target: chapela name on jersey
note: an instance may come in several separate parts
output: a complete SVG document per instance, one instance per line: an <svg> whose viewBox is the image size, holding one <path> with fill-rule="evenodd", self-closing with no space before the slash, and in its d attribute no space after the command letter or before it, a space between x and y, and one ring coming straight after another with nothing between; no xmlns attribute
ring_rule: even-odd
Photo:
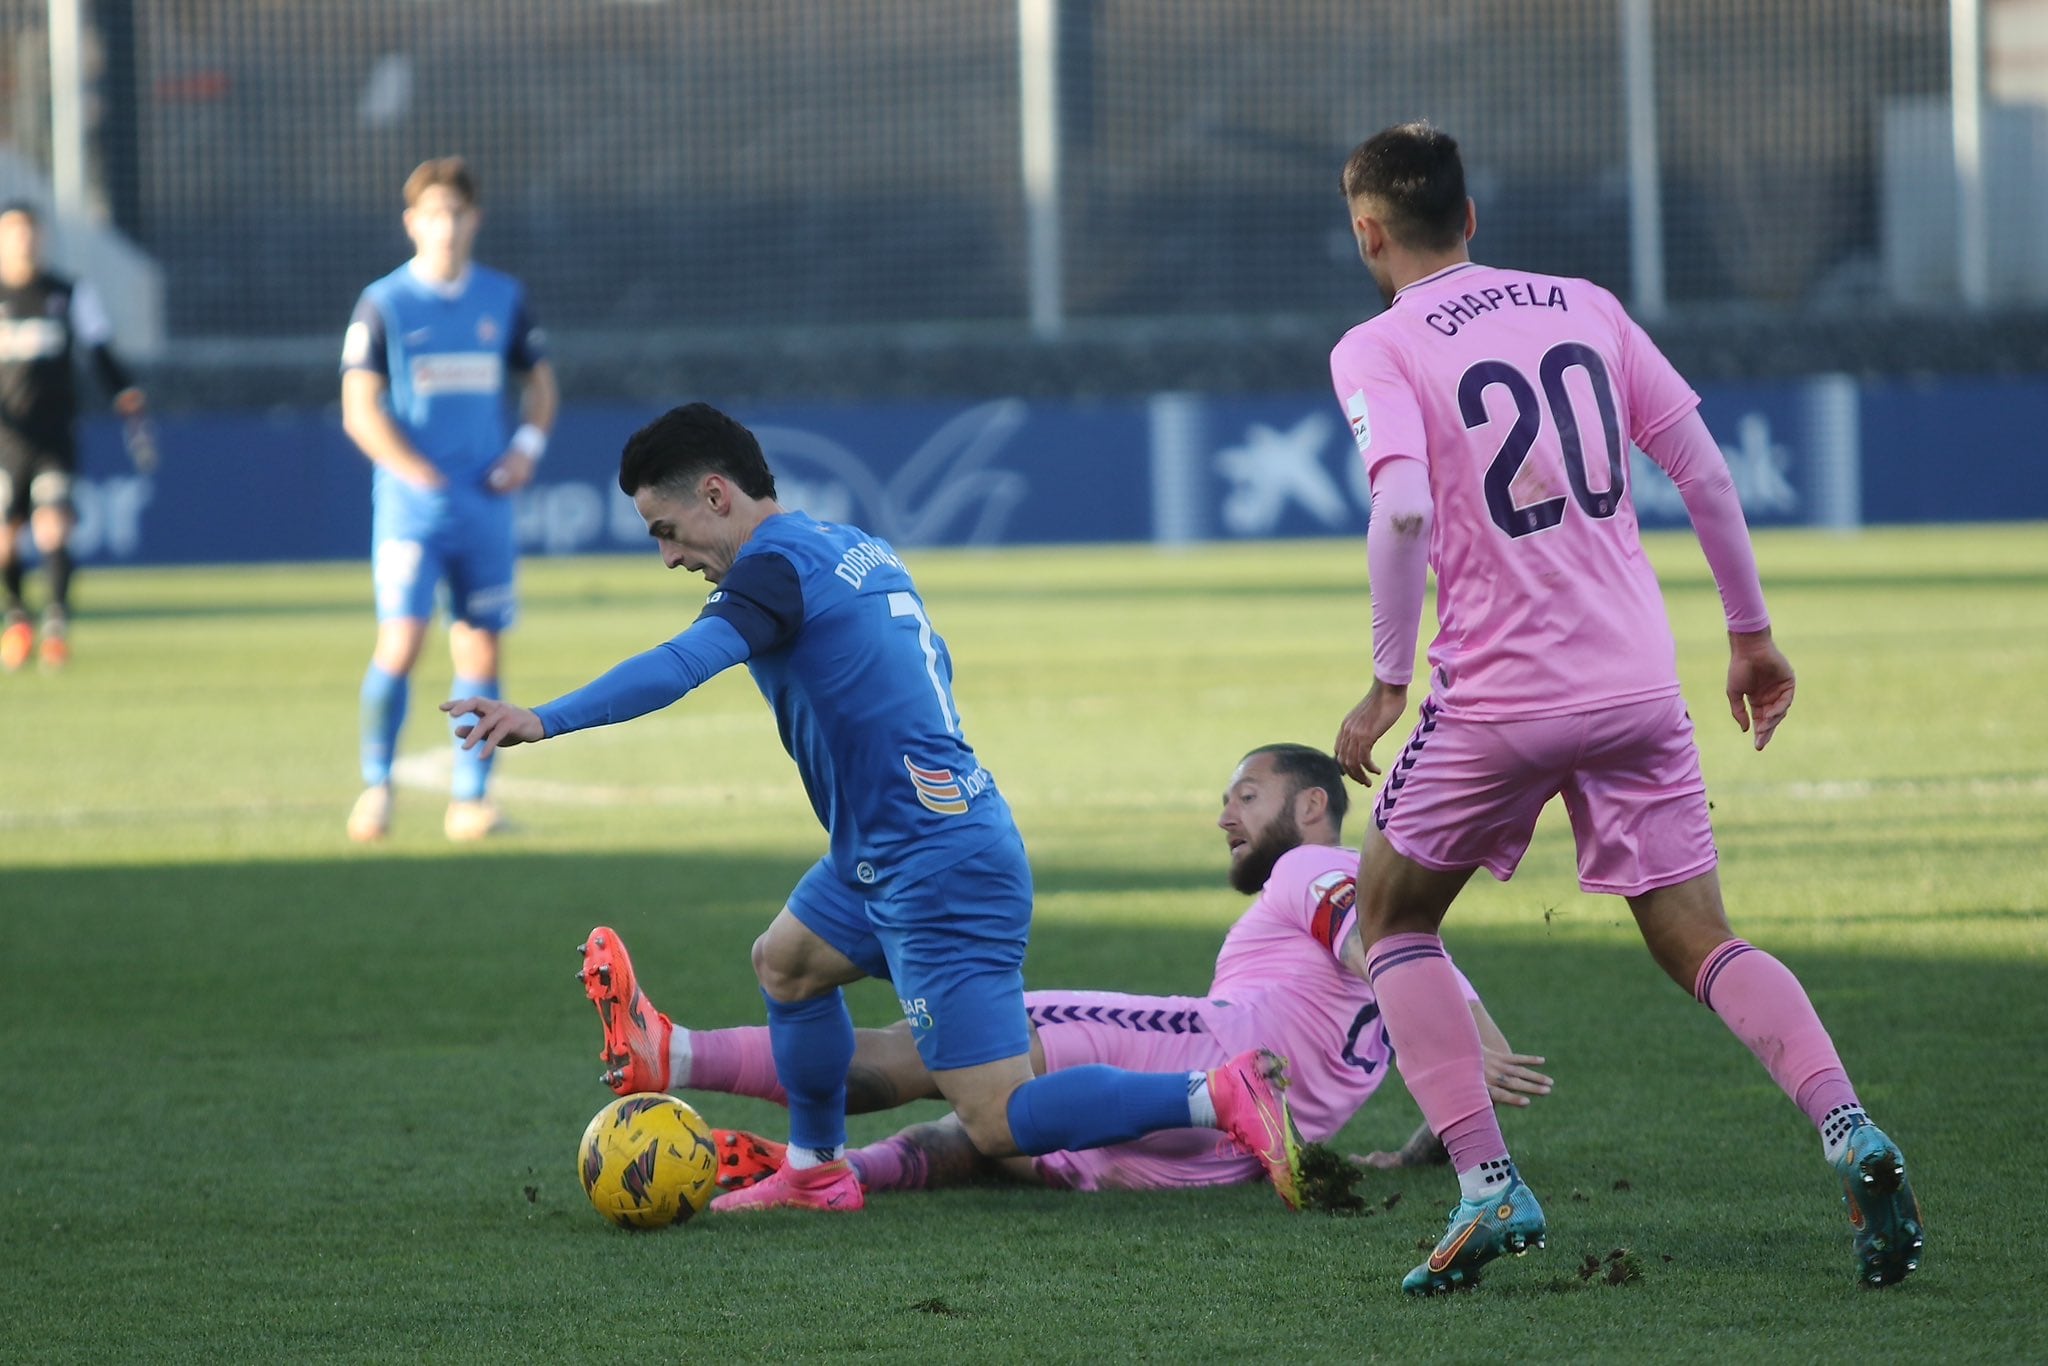
<svg viewBox="0 0 2048 1366"><path fill-rule="evenodd" d="M861 541L846 551L833 571L835 576L858 591L868 573L885 565L892 565L907 572L907 568L895 554L871 541Z"/></svg>
<svg viewBox="0 0 2048 1366"><path fill-rule="evenodd" d="M1339 871L1325 874L1310 884L1309 892L1316 899L1310 927L1313 935L1333 953L1339 952L1339 938L1355 907L1356 895L1355 878Z"/></svg>
<svg viewBox="0 0 2048 1366"><path fill-rule="evenodd" d="M988 786L989 778L985 769L978 768L963 779L956 778L950 768L922 768L904 755L903 764L910 776L919 801L926 808L940 814L955 815L967 813L969 806L968 797L980 794Z"/></svg>
<svg viewBox="0 0 2048 1366"><path fill-rule="evenodd" d="M1359 453L1365 453L1370 445L1371 435L1367 405L1362 389L1353 391L1346 400L1346 408L1352 434Z"/></svg>
<svg viewBox="0 0 2048 1366"><path fill-rule="evenodd" d="M1482 316L1510 306L1569 309L1562 286L1551 284L1540 294L1538 286L1523 282L1513 282L1501 287L1489 287L1442 301L1439 306L1424 315L1424 321L1434 330L1447 337L1456 336L1461 328Z"/></svg>
<svg viewBox="0 0 2048 1366"><path fill-rule="evenodd" d="M503 387L503 360L498 354L485 352L466 352L418 356L412 359L410 369L414 392L422 398L445 394L497 394Z"/></svg>

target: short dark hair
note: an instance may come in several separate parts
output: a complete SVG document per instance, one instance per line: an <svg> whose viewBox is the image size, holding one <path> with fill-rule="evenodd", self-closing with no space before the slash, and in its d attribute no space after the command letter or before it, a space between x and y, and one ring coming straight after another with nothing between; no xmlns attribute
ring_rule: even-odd
<svg viewBox="0 0 2048 1366"><path fill-rule="evenodd" d="M413 208L429 188L446 187L458 193L467 205L475 206L479 203L474 177L461 156L445 156L424 161L407 177L403 189L404 203L408 209Z"/></svg>
<svg viewBox="0 0 2048 1366"><path fill-rule="evenodd" d="M1349 797L1340 767L1332 756L1314 747L1293 743L1277 743L1260 746L1247 753L1239 763L1260 755L1270 756L1274 770L1291 784L1290 796L1312 787L1320 788L1326 794L1328 811L1332 821L1340 830L1349 805Z"/></svg>
<svg viewBox="0 0 2048 1366"><path fill-rule="evenodd" d="M1341 190L1347 201L1364 196L1381 208L1388 231L1400 245L1422 251L1454 248L1464 237L1467 190L1457 141L1424 120L1388 127L1361 144L1349 155L1341 179Z"/></svg>
<svg viewBox="0 0 2048 1366"><path fill-rule="evenodd" d="M702 474L715 472L733 481L749 498L774 499L776 482L754 434L735 419L706 403L694 402L672 409L634 433L625 444L621 456L619 486L629 497L650 486L684 494Z"/></svg>

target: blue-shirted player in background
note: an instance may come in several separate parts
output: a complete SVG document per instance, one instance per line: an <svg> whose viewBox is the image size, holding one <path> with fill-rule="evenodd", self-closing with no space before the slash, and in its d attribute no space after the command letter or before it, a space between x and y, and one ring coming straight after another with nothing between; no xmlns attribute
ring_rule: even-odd
<svg viewBox="0 0 2048 1366"><path fill-rule="evenodd" d="M446 582L455 692L484 697L498 694L499 637L516 616L512 495L531 481L555 417L558 391L521 284L470 259L481 217L473 179L460 157L426 161L406 180L404 226L416 249L413 259L365 289L348 328L343 356L342 407L345 430L374 465L373 567L378 623L375 650L361 688L361 767L365 787L346 824L352 840L377 840L388 832L392 811L391 764L409 698L408 681L434 611L436 590ZM487 800L488 760L458 746L444 831L451 840L481 839L497 825L497 809ZM523 385L521 424L513 430L506 400L513 383Z"/></svg>
<svg viewBox="0 0 2048 1366"><path fill-rule="evenodd" d="M455 697L441 710L477 719L456 732L481 753L631 719L671 704L722 670L745 662L767 700L829 842L829 851L801 880L752 952L791 1122L787 1164L775 1176L713 1202L724 1211L786 1206L851 1211L864 1196L845 1158L846 1081L856 1036L840 987L867 975L892 980L921 1057L978 1149L990 1158L1099 1147L1169 1127L1214 1126L1263 1161L1287 1204L1298 1208L1298 1142L1281 1096L1285 1063L1256 1049L1212 1071L1145 1073L1087 1064L1033 1079L1021 971L1032 907L1031 873L1009 807L965 740L952 691L952 659L904 565L889 546L856 527L820 522L776 503L774 479L751 432L707 404L674 408L627 441L619 474L668 565L696 571L717 587L684 633L535 711L483 696ZM583 980L605 1026L606 1081L622 1094L660 1089L670 1070L671 1022L645 999L617 931L597 926L586 941Z"/></svg>

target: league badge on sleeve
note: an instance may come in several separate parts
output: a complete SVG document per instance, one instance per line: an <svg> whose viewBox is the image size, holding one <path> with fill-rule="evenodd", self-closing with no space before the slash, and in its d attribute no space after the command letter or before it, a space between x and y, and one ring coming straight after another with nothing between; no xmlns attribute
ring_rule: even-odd
<svg viewBox="0 0 2048 1366"><path fill-rule="evenodd" d="M1361 454L1367 451L1371 441L1369 418L1365 396L1362 389L1351 392L1346 401L1346 409L1353 438L1357 448Z"/></svg>

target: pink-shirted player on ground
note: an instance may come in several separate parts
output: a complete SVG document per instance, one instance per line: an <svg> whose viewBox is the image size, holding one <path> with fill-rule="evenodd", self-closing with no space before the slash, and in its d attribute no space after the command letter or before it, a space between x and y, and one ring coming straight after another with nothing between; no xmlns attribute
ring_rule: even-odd
<svg viewBox="0 0 2048 1366"><path fill-rule="evenodd" d="M1356 854L1339 846L1348 796L1334 759L1310 747L1281 744L1257 748L1240 763L1226 789L1218 824L1227 838L1232 887L1258 898L1227 934L1206 995L1162 997L1090 991L1027 991L1035 1073L1096 1063L1153 1070L1208 1069L1256 1046L1290 1059L1289 1102L1302 1136L1322 1142L1342 1128L1386 1078L1393 1058L1352 927ZM1266 1179L1262 1162L1207 1129L1168 1130L1105 1148L990 1161L978 1153L957 1118L949 1114L848 1154L869 1192L935 1188L994 1173L1069 1189L1164 1189L1238 1184ZM784 1101L764 1027L686 1030L649 1004L622 1029L630 1057L613 1084L632 1090L698 1089ZM903 1025L859 1032L848 1079L848 1111L877 1111L940 1095ZM1488 1093L1498 1102L1523 1106L1552 1087L1538 1057L1515 1054L1461 975L1455 980L1485 1045ZM733 1189L779 1168L784 1146L749 1133L720 1131L721 1184ZM1357 1161L1383 1167L1441 1162L1442 1150L1425 1126L1397 1153L1374 1153Z"/></svg>
<svg viewBox="0 0 2048 1366"><path fill-rule="evenodd" d="M1575 835L1582 888L1626 897L1655 962L1724 1020L1817 1127L1846 1196L1862 1282L1892 1284L1916 1268L1923 1237L1899 1148L1866 1118L1830 1038L1792 972L1732 933L1722 904L1704 786L1657 580L1641 546L1626 471L1632 441L1676 482L1722 596L1732 652L1725 693L1735 720L1762 750L1794 700L1794 673L1772 637L1745 521L1723 458L1696 410L1697 396L1608 292L1588 282L1477 265L1466 254L1475 219L1455 141L1423 122L1383 130L1351 153L1341 181L1361 256L1389 305L1333 349L1332 377L1369 475L1374 684L1341 726L1335 756L1354 779L1382 772L1371 751L1404 713L1428 567L1437 571L1439 632L1430 646L1431 689L1411 738L1386 775L1362 849L1358 889L1364 957L1410 1090L1458 1171L1464 1198L1435 1252L1402 1283L1410 1294L1467 1286L1489 1259L1543 1244L1544 1215L1511 1161L1486 1094L1483 1052L1437 932L1450 903L1478 867L1506 880L1523 854L1542 806L1562 793Z"/></svg>

